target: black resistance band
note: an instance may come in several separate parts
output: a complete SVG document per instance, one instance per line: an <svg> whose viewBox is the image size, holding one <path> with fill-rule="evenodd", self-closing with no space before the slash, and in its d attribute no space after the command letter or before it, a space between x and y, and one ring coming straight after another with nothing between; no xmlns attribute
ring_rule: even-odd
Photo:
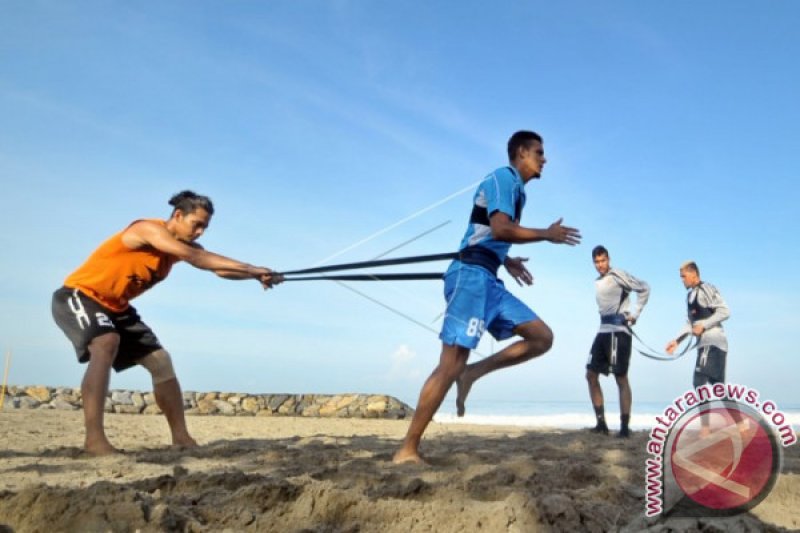
<svg viewBox="0 0 800 533"><path fill-rule="evenodd" d="M356 274L342 274L315 276L306 275L337 271L427 262L450 260L459 257L459 252L455 253L447 253L366 261L323 266L277 273L283 276L285 281L306 281L321 280L344 281L397 281L442 279L444 274L440 272L412 273Z"/></svg>
<svg viewBox="0 0 800 533"><path fill-rule="evenodd" d="M338 275L307 276L295 277L286 277L283 281L303 281L322 280L345 281L397 281L420 280L442 280L444 273L437 272L435 273L390 273L386 274Z"/></svg>

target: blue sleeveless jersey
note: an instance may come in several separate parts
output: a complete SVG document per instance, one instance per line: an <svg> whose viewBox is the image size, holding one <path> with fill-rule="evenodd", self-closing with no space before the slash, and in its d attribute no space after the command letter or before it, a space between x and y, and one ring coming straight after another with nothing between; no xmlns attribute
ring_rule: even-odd
<svg viewBox="0 0 800 533"><path fill-rule="evenodd" d="M458 250L477 245L492 251L502 263L505 259L512 244L492 238L490 224L490 216L497 211L507 214L514 222L519 223L526 198L523 180L515 168L510 166L506 166L498 169L487 176L478 187L473 200L473 207L468 228Z"/></svg>

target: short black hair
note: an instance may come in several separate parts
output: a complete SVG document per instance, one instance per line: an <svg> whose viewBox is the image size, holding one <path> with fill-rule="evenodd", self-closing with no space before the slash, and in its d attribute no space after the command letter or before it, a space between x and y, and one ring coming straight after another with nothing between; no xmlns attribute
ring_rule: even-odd
<svg viewBox="0 0 800 533"><path fill-rule="evenodd" d="M598 257L603 255L608 256L609 254L607 249L602 245L596 245L592 250L592 258L594 259Z"/></svg>
<svg viewBox="0 0 800 533"><path fill-rule="evenodd" d="M178 210L187 215L200 208L208 212L209 215L213 215L214 211L213 203L209 197L205 196L199 195L190 190L184 190L172 196L169 201L169 205L174 206L173 213Z"/></svg>
<svg viewBox="0 0 800 533"><path fill-rule="evenodd" d="M524 130L521 130L514 133L509 139L507 147L508 157L510 162L514 160L520 147L529 147L534 142L538 141L539 143L543 143L542 137L536 132Z"/></svg>

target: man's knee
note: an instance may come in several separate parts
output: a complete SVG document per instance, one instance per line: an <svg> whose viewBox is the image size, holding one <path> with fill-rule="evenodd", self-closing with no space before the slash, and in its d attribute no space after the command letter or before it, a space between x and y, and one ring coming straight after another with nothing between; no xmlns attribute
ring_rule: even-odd
<svg viewBox="0 0 800 533"><path fill-rule="evenodd" d="M554 335L552 331L549 327L545 325L544 330L540 339L540 345L544 352L549 351L554 343Z"/></svg>
<svg viewBox="0 0 800 533"><path fill-rule="evenodd" d="M119 335L115 333L109 333L98 336L92 339L88 346L89 356L89 364L93 366L100 365L111 367L117 355L120 339Z"/></svg>
<svg viewBox="0 0 800 533"><path fill-rule="evenodd" d="M151 373L153 386L176 378L176 376L169 353L163 349L158 349L137 361Z"/></svg>
<svg viewBox="0 0 800 533"><path fill-rule="evenodd" d="M540 329L540 333L535 337L527 340L531 347L531 355L539 355L548 352L552 347L554 340L554 336L551 329L545 325Z"/></svg>
<svg viewBox="0 0 800 533"><path fill-rule="evenodd" d="M552 347L554 339L553 333L549 326L541 320L537 320L523 324L516 333L521 335L529 345L533 354L538 355L546 352Z"/></svg>
<svg viewBox="0 0 800 533"><path fill-rule="evenodd" d="M459 377L464 370L470 353L470 349L456 345L448 345L444 344L442 348L439 364L434 371L446 379L455 379Z"/></svg>

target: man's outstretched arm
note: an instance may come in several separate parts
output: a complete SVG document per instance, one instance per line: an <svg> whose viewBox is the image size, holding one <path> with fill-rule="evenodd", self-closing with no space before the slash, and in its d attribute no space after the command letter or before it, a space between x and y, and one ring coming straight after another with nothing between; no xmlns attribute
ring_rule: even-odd
<svg viewBox="0 0 800 533"><path fill-rule="evenodd" d="M515 244L519 244L546 241L559 244L567 244L573 246L580 243L581 237L578 229L562 225L562 217L545 229L526 228L516 223L505 213L497 211L490 216L490 225L493 239Z"/></svg>

